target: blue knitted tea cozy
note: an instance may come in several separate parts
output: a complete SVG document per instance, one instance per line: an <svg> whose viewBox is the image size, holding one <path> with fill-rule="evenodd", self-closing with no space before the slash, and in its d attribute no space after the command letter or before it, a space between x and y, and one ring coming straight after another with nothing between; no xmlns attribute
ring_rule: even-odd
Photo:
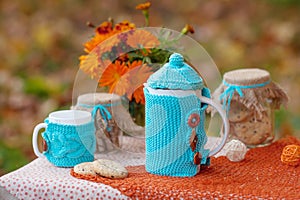
<svg viewBox="0 0 300 200"><path fill-rule="evenodd" d="M94 153L96 149L95 127L93 120L85 124L79 125L67 125L50 122L46 118L45 122L47 125L46 131L41 134L46 143L47 147L43 153L50 162L56 166L61 167L72 167L80 163L85 162L90 162L94 160Z"/></svg>
<svg viewBox="0 0 300 200"><path fill-rule="evenodd" d="M209 150L203 149L207 141L207 137L204 129L205 115L205 111L207 104L202 103L195 92L201 92L202 96L210 97L210 93L208 89L204 87L203 80L193 68L185 63L182 55L175 53L169 57L169 62L148 78L147 85L144 89L145 98L146 102L145 105L146 155L146 162L145 166L147 172L160 175L175 176L183 177L188 176L194 176L200 170L200 164L209 165ZM177 91L184 95L178 95Z"/></svg>
<svg viewBox="0 0 300 200"><path fill-rule="evenodd" d="M151 75L147 81L148 86L155 89L186 90L199 90L203 88L203 80L193 68L185 63L182 55L178 53L174 53L170 56L169 61L169 63L167 63L161 68L153 74Z"/></svg>

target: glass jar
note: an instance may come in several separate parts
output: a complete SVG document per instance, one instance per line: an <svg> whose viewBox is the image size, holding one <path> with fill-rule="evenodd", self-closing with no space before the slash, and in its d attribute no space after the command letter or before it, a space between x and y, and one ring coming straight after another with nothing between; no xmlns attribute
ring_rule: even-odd
<svg viewBox="0 0 300 200"><path fill-rule="evenodd" d="M286 94L278 85L271 81L269 72L261 69L256 69L243 69L231 71L224 74L222 83L213 95L215 99L219 100L223 105L223 107L226 111L230 124L230 139L238 139L251 148L255 147L268 145L274 141L275 137L274 125L275 121L274 114L274 110L279 108L281 104L287 104L288 98Z"/></svg>
<svg viewBox="0 0 300 200"><path fill-rule="evenodd" d="M113 151L121 147L122 132L117 125L115 120L112 116L112 108L121 105L121 100L118 95L103 93L90 93L84 94L79 96L77 100L77 104L70 109L83 110L91 112L93 116L95 121L96 135L96 142L97 144L96 149L96 153L105 153Z"/></svg>
<svg viewBox="0 0 300 200"><path fill-rule="evenodd" d="M229 111L228 115L230 126L230 139L237 139L241 141L249 147L263 146L269 144L273 141L275 137L274 126L274 110L271 105L267 100L263 105L264 111L260 114L251 109L249 109L241 103L236 101L231 101L231 107Z"/></svg>
<svg viewBox="0 0 300 200"><path fill-rule="evenodd" d="M116 152L116 150L126 150L131 148L123 144L124 134L126 132L126 136L130 136L135 138L139 138L144 136L144 127L140 126L135 123L131 117L129 112L123 107L121 99L119 95L107 93L86 93L88 94L83 94L78 97L76 105L72 106L71 109L83 110L91 112L93 116L95 121L96 133L96 153L103 153Z"/></svg>

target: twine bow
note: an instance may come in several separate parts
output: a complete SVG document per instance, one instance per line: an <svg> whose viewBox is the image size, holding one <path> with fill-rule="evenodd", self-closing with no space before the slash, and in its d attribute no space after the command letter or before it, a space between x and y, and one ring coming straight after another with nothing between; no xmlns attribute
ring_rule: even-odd
<svg viewBox="0 0 300 200"><path fill-rule="evenodd" d="M99 110L99 112L104 121L105 124L108 125L109 120L113 119L112 118L112 116L108 109L106 107L115 105L113 104L107 104L101 105L103 104L92 105L80 104L79 106L85 107L88 108L93 108L92 112L91 113L93 118L95 118L96 115L98 110ZM111 127L107 126L106 129L109 133L111 131Z"/></svg>
<svg viewBox="0 0 300 200"><path fill-rule="evenodd" d="M99 105L95 105L92 111L92 113L93 119L96 115L98 110L99 110L100 114L102 117L104 121L104 122L107 126L106 125L106 129L109 133L111 131L111 127L109 126L108 125L109 120L113 119L112 118L112 117L110 113L106 107L104 105L98 104Z"/></svg>
<svg viewBox="0 0 300 200"><path fill-rule="evenodd" d="M95 105L92 111L92 116L95 117L98 110L100 111L100 115L102 116L106 123L107 121L112 119L112 117L110 113L106 107L104 105L98 104L99 105Z"/></svg>
<svg viewBox="0 0 300 200"><path fill-rule="evenodd" d="M223 85L227 86L227 87L224 91L220 96L220 100L222 100L223 104L223 109L226 110L227 116L230 109L230 106L232 98L235 92L237 92L240 97L243 98L244 96L242 89L251 89L261 87L263 87L270 83L271 81L269 80L265 82L259 84L247 85L235 85L227 83L224 79L223 81Z"/></svg>

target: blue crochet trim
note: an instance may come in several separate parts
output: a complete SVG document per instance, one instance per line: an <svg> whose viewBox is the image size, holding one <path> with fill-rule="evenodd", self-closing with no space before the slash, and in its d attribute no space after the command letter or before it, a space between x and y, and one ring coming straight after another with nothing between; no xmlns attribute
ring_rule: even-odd
<svg viewBox="0 0 300 200"><path fill-rule="evenodd" d="M95 128L93 119L88 123L80 125L67 125L52 123L47 119L44 121L47 125L46 131L42 133L42 136L45 141L47 145L47 150L43 152L47 159L56 166L61 167L72 167L80 163L85 162L89 162L94 160L94 154L96 147Z"/></svg>
<svg viewBox="0 0 300 200"><path fill-rule="evenodd" d="M271 82L270 80L263 83L250 85L244 85L246 86L240 85L235 85L227 83L224 79L223 81L223 85L227 86L227 87L224 91L220 96L219 99L223 101L223 109L226 110L227 115L230 109L230 106L232 98L235 92L237 92L239 96L243 98L244 96L242 89L252 89L266 86L267 85Z"/></svg>
<svg viewBox="0 0 300 200"><path fill-rule="evenodd" d="M195 94L182 97L177 97L165 95L158 95L150 94L146 87L144 88L144 92L146 100L145 108L146 112L146 120L145 124L146 128L146 162L145 166L147 171L150 173L161 175L185 177L188 176L194 176L198 171L198 166L194 162L194 158L195 152L201 152L202 158L201 163L207 163L207 156L209 155L209 151L204 148L207 138L204 128L205 114L206 105L202 104L203 107L200 108L201 102ZM194 151L193 152L190 146L190 138L193 128L188 125L188 119L191 113L197 113L200 117L200 123L195 127L196 134L198 138L198 142ZM205 95L209 95L207 90Z"/></svg>

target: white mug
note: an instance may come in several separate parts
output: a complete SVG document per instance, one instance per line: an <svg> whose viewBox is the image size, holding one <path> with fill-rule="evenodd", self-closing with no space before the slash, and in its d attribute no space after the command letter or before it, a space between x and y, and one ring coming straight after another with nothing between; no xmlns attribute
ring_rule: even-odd
<svg viewBox="0 0 300 200"><path fill-rule="evenodd" d="M89 112L77 110L60 110L62 111L57 111L50 113L48 118L50 122L58 123L60 124L79 125L87 123L91 121L91 115Z"/></svg>
<svg viewBox="0 0 300 200"><path fill-rule="evenodd" d="M62 167L71 167L82 162L86 162L94 160L95 144L95 129L93 120L90 112L77 110L62 110L60 111L56 111L49 114L48 118L46 118L44 123L41 123L35 126L33 133L32 142L34 153L39 157L45 157L52 163L57 166ZM43 153L40 152L38 148L38 134L41 129L45 129L45 132L41 133L44 140L44 145L45 145Z"/></svg>

